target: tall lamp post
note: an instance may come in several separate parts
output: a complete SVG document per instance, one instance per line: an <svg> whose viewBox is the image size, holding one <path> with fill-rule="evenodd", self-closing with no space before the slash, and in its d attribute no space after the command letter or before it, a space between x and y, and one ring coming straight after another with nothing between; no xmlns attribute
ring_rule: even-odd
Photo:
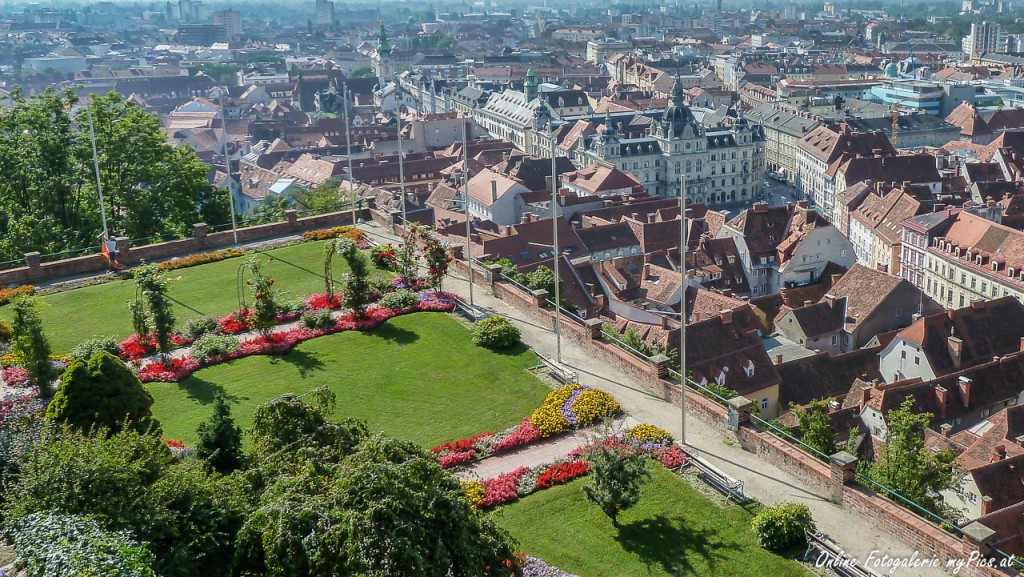
<svg viewBox="0 0 1024 577"><path fill-rule="evenodd" d="M402 139L401 104L399 98L401 91L400 80L396 84L396 113L398 140L399 170L401 200L402 222L403 230L407 230L407 215L404 170L404 159Z"/></svg>
<svg viewBox="0 0 1024 577"><path fill-rule="evenodd" d="M471 249L471 218L469 208L470 203L468 182L469 178L468 163L468 129L469 117L467 113L464 118L462 124L463 169L463 184L464 204L466 227L466 241L464 245L464 254L467 262L469 283L469 303L475 322L476 316L474 305L473 283L473 273Z"/></svg>
<svg viewBox="0 0 1024 577"><path fill-rule="evenodd" d="M680 256L681 291L680 340L679 350L680 368L680 380L681 396L680 401L681 413L681 428L680 445L686 445L686 399L685 395L687 376L687 367L685 350L686 342L686 328L688 317L686 306L686 281L687 277L686 270L686 212L687 208L685 174L680 174L680 234L679 238Z"/></svg>
<svg viewBox="0 0 1024 577"><path fill-rule="evenodd" d="M109 238L109 232L107 224L103 195L101 185L100 173L93 121L91 110L91 99L87 107L87 112L89 124L90 136L92 151L93 155L96 184L98 194L103 232L104 242Z"/></svg>
<svg viewBox="0 0 1024 577"><path fill-rule="evenodd" d="M351 142L351 135L348 109L349 95L346 82L342 86L343 92L343 111L346 134L346 141L349 184L352 206L352 223L354 227L357 223L356 208L356 192L354 186L354 178L352 165Z"/></svg>
<svg viewBox="0 0 1024 577"><path fill-rule="evenodd" d="M224 138L223 145L223 149L225 161L225 170L228 182L229 201L229 205L231 213L231 219L234 244L238 245L237 229L233 193L231 190L231 173L230 158L228 154L228 132L226 128L226 114L224 104L224 95L220 100L223 134Z"/></svg>
<svg viewBox="0 0 1024 577"><path fill-rule="evenodd" d="M556 143L552 126L549 124L549 136L551 156L551 187L553 246L555 287L554 285L555 319L554 327L556 338L556 363L561 365L560 320L560 265L561 257L558 246L558 183L557 168Z"/></svg>

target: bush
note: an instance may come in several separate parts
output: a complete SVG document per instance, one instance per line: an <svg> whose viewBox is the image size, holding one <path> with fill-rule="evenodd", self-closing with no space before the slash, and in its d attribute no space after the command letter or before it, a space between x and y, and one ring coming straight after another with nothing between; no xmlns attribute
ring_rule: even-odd
<svg viewBox="0 0 1024 577"><path fill-rule="evenodd" d="M75 360L60 377L57 391L46 410L46 417L66 423L83 432L105 427L112 435L126 427L142 433L149 431L159 434L159 424L152 416L153 398L130 368L116 357L105 352L100 352L87 361Z"/></svg>
<svg viewBox="0 0 1024 577"><path fill-rule="evenodd" d="M192 346L192 356L196 359L202 362L209 357L217 357L224 356L238 350L240 344L238 338L230 335L206 335L194 342Z"/></svg>
<svg viewBox="0 0 1024 577"><path fill-rule="evenodd" d="M193 341L197 340L205 335L215 333L219 327L217 318L212 316L201 316L203 317L190 318L183 323L182 330L183 334Z"/></svg>
<svg viewBox="0 0 1024 577"><path fill-rule="evenodd" d="M0 341L11 341L14 336L13 328L10 323L0 320Z"/></svg>
<svg viewBox="0 0 1024 577"><path fill-rule="evenodd" d="M119 343L114 337L98 337L83 341L74 347L71 352L72 359L86 361L90 359L99 352L107 352L115 356L120 356L121 352L121 348Z"/></svg>
<svg viewBox="0 0 1024 577"><path fill-rule="evenodd" d="M243 250L231 248L212 252L195 254L173 259L159 263L156 268L161 271L168 271L191 267L241 256L245 254Z"/></svg>
<svg viewBox="0 0 1024 577"><path fill-rule="evenodd" d="M307 241L319 241L345 237L353 240L359 243L364 240L365 234L363 231L354 228L350 226L340 226L327 229L321 229L304 232L302 238Z"/></svg>
<svg viewBox="0 0 1024 577"><path fill-rule="evenodd" d="M513 324L502 316L494 315L478 322L473 330L473 341L476 345L494 349L507 348L519 343L521 334L519 329Z"/></svg>
<svg viewBox="0 0 1024 577"><path fill-rule="evenodd" d="M0 306L6 305L16 298L26 296L32 296L35 292L35 287L31 285L24 285L14 288L0 289Z"/></svg>
<svg viewBox="0 0 1024 577"><path fill-rule="evenodd" d="M810 512L806 505L794 503L781 503L775 506L762 508L752 520L752 527L759 544L766 549L777 551L792 547L805 541L805 530L812 531L816 528Z"/></svg>
<svg viewBox="0 0 1024 577"><path fill-rule="evenodd" d="M319 309L306 312L302 316L302 323L305 328L313 330L325 330L333 327L337 322L332 318L330 309Z"/></svg>
<svg viewBox="0 0 1024 577"><path fill-rule="evenodd" d="M396 263L396 248L390 244L372 246L370 253L371 259L374 265L378 268L386 270L392 270Z"/></svg>
<svg viewBox="0 0 1024 577"><path fill-rule="evenodd" d="M304 311L307 307L307 302L303 299L292 299L294 300L283 301L277 304L279 314L300 313Z"/></svg>
<svg viewBox="0 0 1024 577"><path fill-rule="evenodd" d="M384 295L380 300L378 304L383 307L396 310L406 309L415 305L419 302L419 298L417 294L408 290L398 290L398 291Z"/></svg>

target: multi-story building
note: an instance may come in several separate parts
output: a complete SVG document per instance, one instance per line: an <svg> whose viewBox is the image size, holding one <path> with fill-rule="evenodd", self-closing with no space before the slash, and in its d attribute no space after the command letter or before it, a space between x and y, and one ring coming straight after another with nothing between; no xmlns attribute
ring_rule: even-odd
<svg viewBox="0 0 1024 577"><path fill-rule="evenodd" d="M965 36L962 41L962 50L968 58L975 58L980 56L985 53L999 51L1000 47L1000 25L997 23L984 21L972 23L969 35Z"/></svg>
<svg viewBox="0 0 1024 577"><path fill-rule="evenodd" d="M883 133L855 133L846 124L838 126L821 125L809 132L797 145L797 186L805 196L821 207L830 218L834 211L836 192L835 173L844 161L866 155L877 156L896 156L896 151ZM843 190L854 182L850 182L837 190Z"/></svg>
<svg viewBox="0 0 1024 577"><path fill-rule="evenodd" d="M949 209L920 215L909 218L902 222L901 233L900 276L912 283L920 289L924 290L926 286L926 275L927 249L933 244L936 237L944 234L962 209Z"/></svg>
<svg viewBox="0 0 1024 577"><path fill-rule="evenodd" d="M602 30L593 28L564 28L555 30L552 34L552 39L556 40L572 42L587 42L601 37L605 34Z"/></svg>
<svg viewBox="0 0 1024 577"><path fill-rule="evenodd" d="M916 80L890 80L882 84L871 88L871 95L876 99L887 105L896 105L900 110L913 113L920 112L925 112L932 115L942 115L944 110L943 105L945 94L943 87L935 83Z"/></svg>
<svg viewBox="0 0 1024 577"><path fill-rule="evenodd" d="M587 41L586 56L586 61L598 64L603 64L608 57L618 53L626 53L632 51L632 44L626 40L607 39L595 39Z"/></svg>
<svg viewBox="0 0 1024 577"><path fill-rule="evenodd" d="M926 251L925 271L925 293L950 310L966 306L977 300L987 300L1005 296L1012 296L1024 302L1024 232L1019 231L987 220L968 211L962 211L957 214L944 235L936 236Z"/></svg>
<svg viewBox="0 0 1024 577"><path fill-rule="evenodd" d="M747 117L763 127L765 134L765 160L767 169L780 175L791 184L795 183L798 170L797 161L797 145L806 135L822 123L816 116L774 103L764 103L747 113Z"/></svg>
<svg viewBox="0 0 1024 577"><path fill-rule="evenodd" d="M213 12L213 24L223 26L224 30L225 38L230 39L237 38L242 35L241 13L235 10L228 9Z"/></svg>
<svg viewBox="0 0 1024 577"><path fill-rule="evenodd" d="M334 2L331 0L316 0L316 13L314 23L319 26L331 26L334 22Z"/></svg>

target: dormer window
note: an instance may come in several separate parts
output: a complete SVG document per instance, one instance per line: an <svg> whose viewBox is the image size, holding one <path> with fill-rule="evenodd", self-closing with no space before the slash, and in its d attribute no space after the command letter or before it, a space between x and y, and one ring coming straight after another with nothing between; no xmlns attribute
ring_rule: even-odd
<svg viewBox="0 0 1024 577"><path fill-rule="evenodd" d="M992 271L998 271L999 265L1000 264L996 261L991 262Z"/></svg>
<svg viewBox="0 0 1024 577"><path fill-rule="evenodd" d="M961 255L961 249L958 247L957 247L954 252L955 256L959 258Z"/></svg>
<svg viewBox="0 0 1024 577"><path fill-rule="evenodd" d="M1008 272L1008 277L1012 277L1011 278L1015 276L1015 270L1013 267L1009 267Z"/></svg>
<svg viewBox="0 0 1024 577"><path fill-rule="evenodd" d="M752 360L748 360L746 365L744 365L744 370L747 377L753 377L754 373L754 364Z"/></svg>
<svg viewBox="0 0 1024 577"><path fill-rule="evenodd" d="M983 264L983 256L979 254L976 258L976 264L980 265Z"/></svg>

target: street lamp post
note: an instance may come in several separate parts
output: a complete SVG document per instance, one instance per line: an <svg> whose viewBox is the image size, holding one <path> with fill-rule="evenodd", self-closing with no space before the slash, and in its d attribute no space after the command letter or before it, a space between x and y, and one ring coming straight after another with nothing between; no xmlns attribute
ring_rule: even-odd
<svg viewBox="0 0 1024 577"><path fill-rule="evenodd" d="M402 140L402 129L400 110L401 105L398 102L396 112L398 139L399 171L401 200L402 222L403 230L408 230L407 217L406 198L404 172L404 158ZM396 87L396 100L398 98L400 87Z"/></svg>
<svg viewBox="0 0 1024 577"><path fill-rule="evenodd" d="M686 328L688 317L686 306L686 234L686 191L685 174L680 174L680 181L680 272L681 276L680 329L680 343L679 347L680 369L680 382L681 396L680 400L681 412L681 428L680 445L686 445L686 393L687 370L685 349L686 343Z"/></svg>
<svg viewBox="0 0 1024 577"><path fill-rule="evenodd" d="M469 303L475 322L476 316L474 305L472 256L471 253L471 220L469 208L469 201L470 203L468 182L469 178L468 163L468 128L469 116L467 115L463 118L462 127L463 167L463 181L464 205L466 225L466 240L464 246L464 255L466 259L468 269L469 287Z"/></svg>
<svg viewBox="0 0 1024 577"><path fill-rule="evenodd" d="M554 275L555 279L554 288L555 315L554 328L556 339L556 363L561 365L560 320L560 265L561 257L558 246L558 200L557 193L558 189L556 143L554 133L549 124L549 136L551 152L551 168L552 172L551 179L552 225L553 237Z"/></svg>
<svg viewBox="0 0 1024 577"><path fill-rule="evenodd" d="M348 94L347 83L343 83L343 110L346 135L347 158L349 183L352 205L352 218L353 226L357 225L356 206L356 192L354 186L354 178L352 166L351 141L350 120L349 122L348 106L349 98Z"/></svg>
<svg viewBox="0 0 1024 577"><path fill-rule="evenodd" d="M91 112L91 99L87 107L91 143L93 155L95 175L100 208L102 226L103 230L104 242L109 238L109 232L106 218L104 202L101 185L100 171L99 167L97 150L93 125L93 120Z"/></svg>
<svg viewBox="0 0 1024 577"><path fill-rule="evenodd" d="M230 158L228 154L228 132L226 128L226 114L224 104L224 95L220 100L223 133L224 139L223 144L223 148L225 160L225 170L228 182L229 202L229 206L231 213L231 219L234 244L238 244L237 228L233 194L231 190L231 173ZM241 182L238 183L241 187Z"/></svg>

